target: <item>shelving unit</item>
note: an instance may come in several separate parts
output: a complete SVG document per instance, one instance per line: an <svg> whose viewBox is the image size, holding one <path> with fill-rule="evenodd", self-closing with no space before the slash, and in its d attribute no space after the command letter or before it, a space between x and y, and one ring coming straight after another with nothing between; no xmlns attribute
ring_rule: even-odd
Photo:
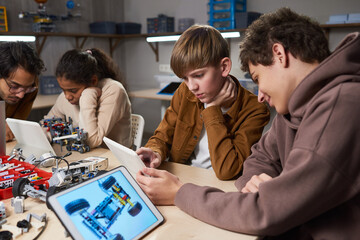
<svg viewBox="0 0 360 240"><path fill-rule="evenodd" d="M0 31L3 32L7 32L8 30L7 16L6 12L6 8L2 6L0 6Z"/></svg>
<svg viewBox="0 0 360 240"><path fill-rule="evenodd" d="M0 32L0 35L10 35L31 36L35 36L36 40L35 42L38 53L41 54L41 52L45 43L49 37L69 37L75 39L75 44L76 48L83 48L84 45L88 38L107 38L109 42L110 55L112 56L116 48L121 41L127 39L143 38L145 40L147 37L156 36L179 35L181 32L162 33L146 34L95 34L73 33L65 33L43 32L36 33L34 32ZM325 24L320 26L325 30L327 37L332 29L347 28L360 28L360 23L353 23L349 24ZM155 55L157 61L159 61L159 42L151 43L147 42L151 48ZM247 29L232 29L230 30L224 30L220 32L236 31L243 32Z"/></svg>

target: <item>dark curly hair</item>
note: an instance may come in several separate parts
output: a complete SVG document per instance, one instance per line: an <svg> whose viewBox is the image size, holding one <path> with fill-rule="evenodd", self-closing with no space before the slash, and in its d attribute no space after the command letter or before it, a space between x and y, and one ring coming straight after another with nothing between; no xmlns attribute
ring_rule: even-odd
<svg viewBox="0 0 360 240"><path fill-rule="evenodd" d="M120 72L117 67L113 60L108 56L101 50L96 48L92 48L84 51L77 49L70 50L64 53L59 62L56 68L56 77L64 77L67 79L79 84L84 84L88 87L91 83L91 80L94 75L98 76L99 81L105 78L110 78L117 81L121 82L121 77Z"/></svg>
<svg viewBox="0 0 360 240"><path fill-rule="evenodd" d="M46 70L43 62L38 55L33 47L29 43L21 42L8 42L0 44L0 77L5 79L10 77L19 67L23 68L27 72L33 75L38 79L38 77L43 70Z"/></svg>
<svg viewBox="0 0 360 240"><path fill-rule="evenodd" d="M249 72L249 63L256 65L260 64L266 66L273 65L273 60L272 47L274 43L279 43L283 45L286 51L288 51L296 58L298 58L302 61L308 63L321 62L330 55L330 52L327 39L324 32L318 23L306 16L300 15L287 8L281 8L272 13L264 14L250 25L245 33L245 37L240 44L240 53L241 69L246 72Z"/></svg>

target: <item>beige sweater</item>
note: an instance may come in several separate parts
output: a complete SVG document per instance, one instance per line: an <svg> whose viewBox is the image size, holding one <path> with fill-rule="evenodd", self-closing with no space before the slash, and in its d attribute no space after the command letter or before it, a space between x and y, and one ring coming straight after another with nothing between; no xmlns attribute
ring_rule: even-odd
<svg viewBox="0 0 360 240"><path fill-rule="evenodd" d="M64 93L60 94L55 104L50 111L44 118L60 117L64 119L70 117L72 118L74 127L79 127L84 129L88 134L88 138L87 142L91 148L101 145L103 137L105 136L128 147L130 147L132 143L131 136L131 104L125 89L121 83L112 79L104 79L99 82L99 86L102 90L102 95L98 100L96 91L92 89L84 89L80 98L79 105L73 105L69 103L65 97Z"/></svg>

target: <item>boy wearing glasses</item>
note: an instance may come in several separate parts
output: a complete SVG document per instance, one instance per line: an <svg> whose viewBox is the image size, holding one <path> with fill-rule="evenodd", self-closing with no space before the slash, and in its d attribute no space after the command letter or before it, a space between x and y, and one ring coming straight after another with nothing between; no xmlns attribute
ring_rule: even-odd
<svg viewBox="0 0 360 240"><path fill-rule="evenodd" d="M32 106L37 94L38 76L44 69L44 64L35 51L29 44L22 42L7 42L0 45L0 100L5 101L6 107L6 118L10 117L20 119L26 119L31 111ZM6 124L6 141L11 141L14 137L8 126Z"/></svg>

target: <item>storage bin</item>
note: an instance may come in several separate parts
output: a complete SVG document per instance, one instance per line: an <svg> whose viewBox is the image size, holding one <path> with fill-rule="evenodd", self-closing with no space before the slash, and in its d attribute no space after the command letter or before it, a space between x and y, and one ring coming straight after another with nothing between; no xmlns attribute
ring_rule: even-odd
<svg viewBox="0 0 360 240"><path fill-rule="evenodd" d="M360 13L349 13L348 15L348 19L346 23L360 23Z"/></svg>
<svg viewBox="0 0 360 240"><path fill-rule="evenodd" d="M158 30L158 18L147 18L147 32L150 33L156 33Z"/></svg>
<svg viewBox="0 0 360 240"><path fill-rule="evenodd" d="M327 24L341 24L345 23L348 19L348 14L340 14L336 15L331 15L329 18L329 22L328 20Z"/></svg>
<svg viewBox="0 0 360 240"><path fill-rule="evenodd" d="M174 32L174 17L169 17L165 15L161 14L156 18L147 18L147 29L148 33L157 33Z"/></svg>
<svg viewBox="0 0 360 240"><path fill-rule="evenodd" d="M141 24L129 22L124 22L122 23L117 23L116 26L116 33L119 34L140 34L141 30Z"/></svg>
<svg viewBox="0 0 360 240"><path fill-rule="evenodd" d="M62 90L59 85L57 81L55 76L41 76L39 80L40 85L39 88L40 94L45 95L49 95L58 94L62 92Z"/></svg>
<svg viewBox="0 0 360 240"><path fill-rule="evenodd" d="M213 26L219 30L234 29L237 27L236 24L236 14L240 12L246 12L246 0L209 0L208 6L209 22L208 20L209 25Z"/></svg>
<svg viewBox="0 0 360 240"><path fill-rule="evenodd" d="M236 28L247 28L250 24L261 16L261 13L255 12L239 12L237 13L236 14L236 18L235 16L236 22Z"/></svg>
<svg viewBox="0 0 360 240"><path fill-rule="evenodd" d="M194 24L194 19L192 18L180 18L178 21L178 31L182 32L183 31L184 31L190 27Z"/></svg>
<svg viewBox="0 0 360 240"><path fill-rule="evenodd" d="M0 171L0 200L7 199L13 197L12 190L13 184L17 178L30 178L35 177L35 181L29 180L35 183L40 184L45 183L45 181L51 178L52 174L51 172L47 172L43 170L37 168L33 165L26 162L21 161L14 159L8 160L10 156L0 156L0 162L3 166L11 163L14 167L6 170Z"/></svg>
<svg viewBox="0 0 360 240"><path fill-rule="evenodd" d="M94 22L89 24L90 32L90 33L99 34L115 34L116 32L116 23L114 22L105 21L103 22Z"/></svg>

